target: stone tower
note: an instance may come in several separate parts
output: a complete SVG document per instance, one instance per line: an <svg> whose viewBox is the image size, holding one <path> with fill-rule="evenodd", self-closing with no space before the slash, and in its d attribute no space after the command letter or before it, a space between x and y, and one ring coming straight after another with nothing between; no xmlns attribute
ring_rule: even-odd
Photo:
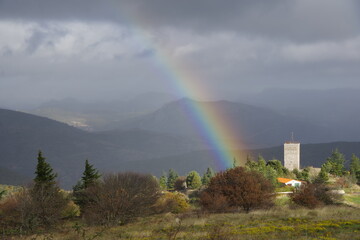
<svg viewBox="0 0 360 240"><path fill-rule="evenodd" d="M294 142L292 139L292 141L284 143L284 167L290 170L291 171L294 169L300 169L300 143L298 142Z"/></svg>

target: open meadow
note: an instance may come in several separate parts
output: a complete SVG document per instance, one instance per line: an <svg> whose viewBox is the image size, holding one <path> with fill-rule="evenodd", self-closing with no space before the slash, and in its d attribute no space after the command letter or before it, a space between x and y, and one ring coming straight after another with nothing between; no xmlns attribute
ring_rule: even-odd
<svg viewBox="0 0 360 240"><path fill-rule="evenodd" d="M338 206L329 206L312 210L308 209L291 206L277 206L269 210L263 210L253 211L247 214L243 213L199 214L192 212L180 214L163 214L137 219L133 222L123 226L105 227L93 227L83 226L78 220L67 221L60 227L48 232L25 236L19 236L4 239L20 239L25 240L36 239L40 240L51 239L62 239L67 240L84 239L144 239L142 240L158 239L250 239L360 239L360 209L347 206L340 205Z"/></svg>

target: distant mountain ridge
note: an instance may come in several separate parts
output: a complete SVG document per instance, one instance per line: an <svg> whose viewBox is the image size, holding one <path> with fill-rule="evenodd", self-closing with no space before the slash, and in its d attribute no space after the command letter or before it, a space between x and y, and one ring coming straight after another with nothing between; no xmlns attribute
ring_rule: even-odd
<svg viewBox="0 0 360 240"><path fill-rule="evenodd" d="M190 171L195 170L202 174L205 172L207 167L211 167L214 169L222 168L225 166L216 157L216 155L213 150L201 150L203 151L198 151L148 160L131 162L124 164L124 170L137 171L146 171L158 176L172 168L179 172L179 174L184 175ZM308 144L301 144L300 168L304 168L310 166L319 168L322 165L335 149L337 149L346 156L345 166L349 166L351 156L354 154L360 157L360 142L330 142L332 143ZM231 152L238 165L242 166L246 163L246 159L248 155L252 156L255 161L259 155L263 156L266 160L279 159L283 165L284 154L283 145L274 147L261 149L256 149L244 151L233 151Z"/></svg>
<svg viewBox="0 0 360 240"><path fill-rule="evenodd" d="M188 111L187 106L196 104L204 108L214 108L220 114L229 121L232 129L237 135L241 136L245 144L251 148L255 148L278 145L283 143L287 139L291 132L295 132L297 137L307 143L316 142L335 141L336 138L329 129L288 116L283 115L271 110L244 104L227 101L205 102L197 102L193 100L184 98L180 100L169 103L156 111L121 123L118 127L124 129L136 128L166 133L195 137L199 138L198 131L194 126L192 117Z"/></svg>
<svg viewBox="0 0 360 240"><path fill-rule="evenodd" d="M59 172L60 181L64 186L69 187L80 177L85 159L89 159L93 164L103 171L112 171L116 170L121 171L122 162L128 162L148 159L182 153L206 148L201 142L184 137L180 137L140 130L134 130L94 133L90 133L62 123L42 117L15 111L0 109L0 167L17 173L30 179L33 177L36 161L37 151L42 150L55 170Z"/></svg>
<svg viewBox="0 0 360 240"><path fill-rule="evenodd" d="M62 186L68 188L75 184L82 172L85 159L89 159L92 164L103 172L121 171L130 170L158 174L171 168L176 168L180 173L195 169L201 172L209 166L216 167L222 167L215 158L214 149L210 149L199 136L188 107L193 104L197 104L202 107L209 107L216 108L219 114L228 119L233 131L241 136L246 145L254 155L261 154L267 159L276 158L282 160L283 151L281 146L288 138L291 132L295 132L295 136L302 144L302 166L312 165L319 166L333 150L337 147L348 155L352 153L359 154L360 144L356 142L340 142L325 144L308 144L312 143L331 142L343 140L334 129L314 124L261 107L227 101L197 102L190 99L180 99L166 104L154 111L134 117L129 120L114 121L106 127L113 130L98 132L88 132L47 118L10 110L0 109L0 171L13 173L20 179L26 178L31 179L34 173L37 151L41 149L59 176ZM245 154L239 150L232 152L237 161L243 162ZM6 179L0 177L0 181L14 181L8 173Z"/></svg>
<svg viewBox="0 0 360 240"><path fill-rule="evenodd" d="M165 104L176 99L176 97L165 93L149 92L127 99L108 101L99 101L91 103L85 102L70 98L66 99L49 101L42 104L36 108L28 110L26 112L40 116L47 117L54 120L60 121L87 131L101 131L115 129L111 126L116 122L128 119L148 113L153 111Z"/></svg>
<svg viewBox="0 0 360 240"><path fill-rule="evenodd" d="M359 123L360 121L360 89L325 89L321 90L311 89L275 89L266 89L262 92L258 94L253 94L243 98L239 97L238 101L260 106L274 110L284 115L293 117L308 122L314 123L322 127L328 128L331 133L335 136L332 140L337 141L359 141L360 131Z"/></svg>

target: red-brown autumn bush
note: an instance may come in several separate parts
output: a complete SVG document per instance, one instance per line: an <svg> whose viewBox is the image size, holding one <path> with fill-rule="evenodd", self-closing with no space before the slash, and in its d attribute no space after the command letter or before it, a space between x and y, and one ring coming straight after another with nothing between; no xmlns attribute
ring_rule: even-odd
<svg viewBox="0 0 360 240"><path fill-rule="evenodd" d="M272 206L275 195L274 194L274 188L272 185L264 176L257 172L249 171L242 167L236 167L219 173L214 177L211 180L207 188L202 193L200 197L200 203L205 210L219 212L234 210L241 208L247 212L253 209L260 208L264 208Z"/></svg>
<svg viewBox="0 0 360 240"><path fill-rule="evenodd" d="M291 200L296 204L302 206L312 209L313 209L321 205L327 205L334 204L339 198L340 197L336 194L331 193L328 188L322 184L305 184L307 185L302 185L300 189L296 190L293 194L290 195Z"/></svg>
<svg viewBox="0 0 360 240"><path fill-rule="evenodd" d="M13 229L20 229L21 225L21 213L19 207L19 197L13 196L12 196L4 200L0 205L0 229L2 229L2 231L6 233L8 230Z"/></svg>
<svg viewBox="0 0 360 240"><path fill-rule="evenodd" d="M300 189L296 190L293 194L290 195L291 200L298 205L303 206L304 206L311 209L315 208L320 205L321 202L316 198L315 193L315 185L313 184L309 184L307 185L303 185Z"/></svg>

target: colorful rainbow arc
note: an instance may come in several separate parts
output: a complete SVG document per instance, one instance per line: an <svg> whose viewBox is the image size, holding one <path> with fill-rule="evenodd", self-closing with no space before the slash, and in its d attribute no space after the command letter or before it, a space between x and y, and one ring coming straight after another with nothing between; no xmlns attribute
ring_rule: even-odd
<svg viewBox="0 0 360 240"><path fill-rule="evenodd" d="M221 170L229 168L233 165L234 158L232 150L244 149L241 139L232 128L232 124L221 112L214 104L203 103L196 101L184 101L188 112L202 137L213 150L216 156L217 161L216 164L218 169ZM211 91L198 83L195 73L188 71L189 68L171 58L171 55L167 53L166 49L162 48L154 42L150 40L143 28L141 28L142 24L138 21L131 21L130 25L128 20L128 23L140 44L151 47L154 53L155 58L159 66L165 73L170 82L171 87L181 96L187 96L191 97L196 96L200 96L206 99L211 95Z"/></svg>

